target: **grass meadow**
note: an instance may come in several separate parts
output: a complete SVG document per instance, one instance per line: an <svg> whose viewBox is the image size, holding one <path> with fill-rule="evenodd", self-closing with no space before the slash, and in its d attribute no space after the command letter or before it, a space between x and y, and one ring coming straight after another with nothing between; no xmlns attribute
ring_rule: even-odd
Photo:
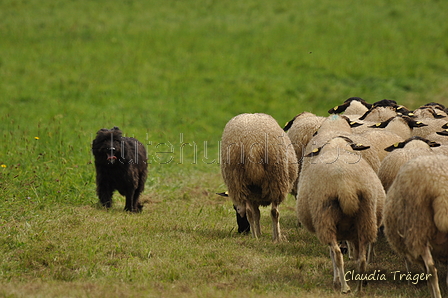
<svg viewBox="0 0 448 298"><path fill-rule="evenodd" d="M439 0L296 1L248 0L167 0L83 1L0 0L0 297L327 297L340 296L332 288L332 268L327 247L319 243L315 236L298 227L291 195L280 207L281 225L288 242L272 244L269 211L262 209L262 237L258 240L237 233L232 202L214 194L226 190L219 171L219 141L226 122L235 115L246 112L263 112L271 115L282 125L304 110L325 116L327 110L352 96L359 96L372 103L387 97L411 108L433 101L448 105L448 2ZM95 191L95 172L89 147L98 129L119 126L127 136L135 136L148 148L149 174L143 198L146 204L141 214L123 213L124 199L116 194L114 207L109 212L98 207ZM372 281L365 290L365 297L430 297L425 281L413 285L393 277L390 272L399 270L406 274L405 263L391 252L384 239L380 237L375 260L369 266L369 273L378 270L387 274L387 281ZM440 267L442 291L446 296L446 267ZM347 270L353 270L356 264L347 260Z"/></svg>

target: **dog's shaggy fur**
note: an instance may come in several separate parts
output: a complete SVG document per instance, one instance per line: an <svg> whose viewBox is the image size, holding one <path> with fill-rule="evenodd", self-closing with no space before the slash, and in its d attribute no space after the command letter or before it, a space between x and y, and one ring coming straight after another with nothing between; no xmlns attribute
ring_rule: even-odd
<svg viewBox="0 0 448 298"><path fill-rule="evenodd" d="M144 189L144 185L147 177L147 155L143 144L134 138L127 137L123 137L121 130L117 127L110 129L100 129L97 133L96 137L92 144L92 152L95 158L97 193L100 203L107 208L111 208L113 191L117 190L122 195L126 197L125 211L140 212L143 206L139 201L139 197Z"/></svg>

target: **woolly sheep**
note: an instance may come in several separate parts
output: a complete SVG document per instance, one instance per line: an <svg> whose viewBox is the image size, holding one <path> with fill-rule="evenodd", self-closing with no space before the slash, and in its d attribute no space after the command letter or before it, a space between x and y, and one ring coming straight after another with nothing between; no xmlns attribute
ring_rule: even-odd
<svg viewBox="0 0 448 298"><path fill-rule="evenodd" d="M413 136L419 136L425 138L427 138L430 134L443 130L443 128L442 127L448 123L448 118L433 119L431 118L425 118L420 120L426 124L426 126L415 128L412 133Z"/></svg>
<svg viewBox="0 0 448 298"><path fill-rule="evenodd" d="M399 170L403 164L412 159L419 156L434 154L432 148L435 147L440 146L440 144L418 137L411 137L402 142L397 143L384 149L386 151L390 152L387 157L386 156L382 162L378 172L378 176L386 192L388 191L394 180Z"/></svg>
<svg viewBox="0 0 448 298"><path fill-rule="evenodd" d="M395 143L404 141L406 139L411 137L413 129L417 127L425 126L425 124L414 120L407 116L397 116L390 118L385 121L377 123L368 127L370 128L359 134L369 141L364 141L365 144L369 144L377 155L378 159L381 161L387 156L388 152L383 149Z"/></svg>
<svg viewBox="0 0 448 298"><path fill-rule="evenodd" d="M431 102L420 107L413 111L414 116L419 119L431 118L438 119L442 118L447 117L448 111L445 107L444 105L437 103Z"/></svg>
<svg viewBox="0 0 448 298"><path fill-rule="evenodd" d="M413 134L414 129L415 129L427 126L427 124L420 122L422 121L417 121L413 119L408 116L402 115L398 115L390 118L385 121L376 123L376 124L369 127L374 129L381 128L385 130L396 134L401 137L405 139L410 138Z"/></svg>
<svg viewBox="0 0 448 298"><path fill-rule="evenodd" d="M351 97L344 101L344 103L335 107L334 108L329 110L328 113L333 114L345 113L343 114L345 115L356 116L360 117L361 116L369 110L372 106L372 104L367 103L365 100L359 97Z"/></svg>
<svg viewBox="0 0 448 298"><path fill-rule="evenodd" d="M385 121L391 117L395 117L398 113L407 115L410 111L403 106L399 106L395 101L386 99L382 100L374 103L370 109L363 115L358 120L362 120L374 122L378 122Z"/></svg>
<svg viewBox="0 0 448 298"><path fill-rule="evenodd" d="M321 126L316 133L311 139L308 144L305 150L305 154L311 153L314 149L322 146L328 141L333 138L338 136L342 136L350 138L356 143L361 143L367 146L371 146L372 144L370 140L361 135L352 134L353 126L358 124L351 122L346 116L331 115L323 121ZM377 173L380 165L380 160L378 159L376 151L370 150L366 150L361 152L362 156ZM303 162L302 165L303 168Z"/></svg>
<svg viewBox="0 0 448 298"><path fill-rule="evenodd" d="M437 270L433 260L448 260L448 174L446 170L448 166L448 157L443 155L429 155L415 158L403 165L388 192L384 213L384 232L393 250L402 255L409 261L420 265L429 278L428 283L432 297L441 297L438 281Z"/></svg>
<svg viewBox="0 0 448 298"><path fill-rule="evenodd" d="M281 240L278 206L287 195L297 177L297 160L294 151L291 147L289 138L271 116L260 113L254 114L241 114L231 119L225 126L222 137L221 150L222 154L221 171L224 181L228 188L228 194L242 217L246 214L251 227L252 235L257 239L260 235L260 215L259 206L266 206L271 205L271 215L273 227L273 238L276 242Z"/></svg>
<svg viewBox="0 0 448 298"><path fill-rule="evenodd" d="M303 112L296 116L290 121L285 125L284 129L287 133L296 154L298 161L298 175L297 179L294 183L291 192L293 196L297 196L297 186L303 157L306 146L312 137L319 128L324 120L327 118L323 117L320 117L308 112Z"/></svg>
<svg viewBox="0 0 448 298"><path fill-rule="evenodd" d="M311 161L306 161L308 167L303 167L299 183L296 209L299 221L310 231L316 234L321 242L330 246L330 255L333 263L334 275L333 281L335 285L340 284L342 294L351 291L344 277L344 263L338 241L347 240L354 244L359 273L363 274L366 270L366 249L368 245L376 240L378 223L380 222L385 195L383 188L375 172L355 150L361 150L369 148L359 145L355 145L349 138L337 137L332 139L322 147L317 149L311 154L307 155ZM357 286L358 291L362 291L362 283L360 280Z"/></svg>

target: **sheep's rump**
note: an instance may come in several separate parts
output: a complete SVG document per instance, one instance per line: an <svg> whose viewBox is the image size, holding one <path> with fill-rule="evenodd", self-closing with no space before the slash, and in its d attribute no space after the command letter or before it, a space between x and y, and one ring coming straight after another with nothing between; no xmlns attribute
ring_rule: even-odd
<svg viewBox="0 0 448 298"><path fill-rule="evenodd" d="M300 179L297 200L297 214L300 221L307 229L317 234L321 242L325 244L330 243L335 234L339 240L350 240L360 237L364 237L366 242L374 242L376 238L377 218L377 208L383 206L377 202L385 199L381 184L375 173L365 161L361 159L355 164L351 164L352 157L341 155L340 156L328 154L309 166ZM351 232L346 234L346 230Z"/></svg>
<svg viewBox="0 0 448 298"><path fill-rule="evenodd" d="M289 138L271 116L264 114L241 114L231 119L225 127L222 138L221 149L221 170L224 181L228 187L229 195L236 204L244 204L248 198L262 206L267 206L273 202L280 203L289 191L297 175L298 166L294 150Z"/></svg>
<svg viewBox="0 0 448 298"><path fill-rule="evenodd" d="M429 242L434 258L448 260L448 157L441 155L428 155L412 159L402 166L387 195L384 217L385 233L393 249L400 253L407 252L408 257L412 255L413 261L417 260Z"/></svg>

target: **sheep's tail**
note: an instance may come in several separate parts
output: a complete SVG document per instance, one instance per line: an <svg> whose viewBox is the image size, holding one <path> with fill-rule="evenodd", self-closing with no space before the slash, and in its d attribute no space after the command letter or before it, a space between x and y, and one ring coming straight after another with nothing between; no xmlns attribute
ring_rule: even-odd
<svg viewBox="0 0 448 298"><path fill-rule="evenodd" d="M360 202L359 201L358 194L353 192L348 189L345 191L340 192L338 196L339 204L341 208L343 213L349 216L352 216L358 211Z"/></svg>
<svg viewBox="0 0 448 298"><path fill-rule="evenodd" d="M448 233L448 200L446 197L440 196L435 198L433 202L434 218L434 222L438 230L444 233Z"/></svg>

